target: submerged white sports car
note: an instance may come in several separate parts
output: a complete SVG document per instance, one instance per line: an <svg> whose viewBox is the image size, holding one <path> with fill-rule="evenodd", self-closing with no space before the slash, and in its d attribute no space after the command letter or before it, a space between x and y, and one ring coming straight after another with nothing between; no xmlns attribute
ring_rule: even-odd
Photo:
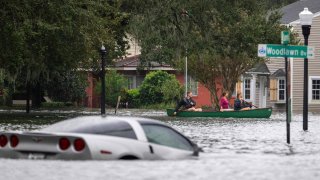
<svg viewBox="0 0 320 180"><path fill-rule="evenodd" d="M0 132L0 157L5 158L28 159L52 159L75 160L86 160L90 159L97 160L138 159L154 160L159 159L177 159L194 158L198 156L200 148L186 137L177 131L162 122L145 118L136 117L92 116L85 116L59 122L41 130L29 132Z"/></svg>

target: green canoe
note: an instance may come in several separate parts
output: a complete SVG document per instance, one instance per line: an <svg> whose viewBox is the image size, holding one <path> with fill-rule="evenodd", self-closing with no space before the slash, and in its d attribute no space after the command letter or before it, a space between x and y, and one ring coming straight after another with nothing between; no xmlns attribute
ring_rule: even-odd
<svg viewBox="0 0 320 180"><path fill-rule="evenodd" d="M209 111L198 112L190 111L181 111L177 112L176 116L179 117L208 117L227 118L268 118L271 116L272 112L272 108L257 108L257 109L234 111L223 111L225 112L215 111L217 112ZM168 116L173 116L174 109L167 109L167 112Z"/></svg>

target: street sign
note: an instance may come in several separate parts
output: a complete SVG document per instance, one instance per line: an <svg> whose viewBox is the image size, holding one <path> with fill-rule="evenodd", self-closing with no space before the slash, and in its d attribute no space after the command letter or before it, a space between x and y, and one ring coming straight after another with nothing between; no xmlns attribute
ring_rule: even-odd
<svg viewBox="0 0 320 180"><path fill-rule="evenodd" d="M315 57L314 56L315 52L314 54L315 48L312 46L308 46L307 52L308 52L307 58L308 57L310 59L314 59Z"/></svg>
<svg viewBox="0 0 320 180"><path fill-rule="evenodd" d="M288 31L282 31L281 34L281 44L286 45L288 45L290 41L290 32Z"/></svg>
<svg viewBox="0 0 320 180"><path fill-rule="evenodd" d="M290 46L274 44L259 44L258 47L258 56L261 57L280 57L285 58L283 57L294 58L308 58L313 59L314 57L314 47L306 46Z"/></svg>

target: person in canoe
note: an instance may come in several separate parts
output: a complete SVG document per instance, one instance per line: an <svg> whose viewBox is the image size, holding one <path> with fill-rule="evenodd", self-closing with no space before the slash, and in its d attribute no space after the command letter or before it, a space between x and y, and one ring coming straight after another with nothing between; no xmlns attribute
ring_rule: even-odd
<svg viewBox="0 0 320 180"><path fill-rule="evenodd" d="M203 109L194 107L196 106L196 102L192 99L192 92L187 91L187 96L180 101L177 105L174 111L174 116L178 112L181 107L183 107L183 109L181 110L188 111L203 111L201 110Z"/></svg>
<svg viewBox="0 0 320 180"><path fill-rule="evenodd" d="M227 92L223 92L221 97L220 100L219 105L220 103L220 111L222 111L228 109L229 109L229 102L227 98L228 94Z"/></svg>
<svg viewBox="0 0 320 180"><path fill-rule="evenodd" d="M251 109L252 105L249 103L243 100L242 95L243 94L239 92L238 94L237 92L237 97L234 102L234 110L247 110Z"/></svg>

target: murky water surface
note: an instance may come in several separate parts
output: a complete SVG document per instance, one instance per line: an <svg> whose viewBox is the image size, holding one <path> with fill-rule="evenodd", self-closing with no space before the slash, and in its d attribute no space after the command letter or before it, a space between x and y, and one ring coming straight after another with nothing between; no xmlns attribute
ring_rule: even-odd
<svg viewBox="0 0 320 180"><path fill-rule="evenodd" d="M165 122L182 132L203 148L204 152L200 156L198 160L160 161L65 161L41 161L0 159L0 179L22 179L26 180L59 179L74 179L78 180L87 179L144 179L148 180L179 179L206 179L225 180L242 179L256 180L260 179L295 180L320 180L320 115L309 115L309 130L306 132L302 130L302 115L295 115L291 123L291 145L286 145L286 131L285 116L281 114L275 114L269 119L230 119L192 118L169 118L161 111L120 110L119 115L134 116L145 116L160 120ZM0 113L0 131L7 130L31 130L45 127L55 122L75 116L76 112L54 114L50 113L26 116L4 115ZM81 114L96 114L89 112L84 112Z"/></svg>

